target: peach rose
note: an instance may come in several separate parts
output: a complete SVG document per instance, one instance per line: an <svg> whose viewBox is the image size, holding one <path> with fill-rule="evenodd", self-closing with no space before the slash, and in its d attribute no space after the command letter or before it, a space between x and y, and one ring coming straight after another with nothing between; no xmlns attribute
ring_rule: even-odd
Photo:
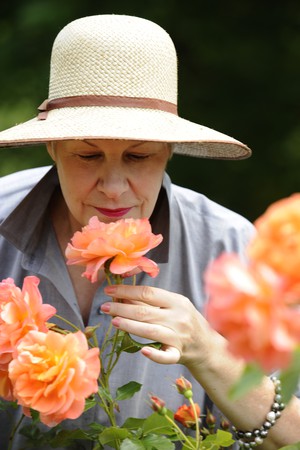
<svg viewBox="0 0 300 450"><path fill-rule="evenodd" d="M210 265L206 271L205 276L206 287L210 298L207 307L207 317L213 327L228 340L229 349L235 356L244 358L247 362L254 361L258 362L263 369L267 371L286 367L290 361L292 353L300 339L300 311L288 306L284 300L285 286L280 277L268 267L261 264L243 265L237 255L223 254Z"/></svg>
<svg viewBox="0 0 300 450"><path fill-rule="evenodd" d="M178 408L174 415L174 419L180 423L184 426L189 428L193 428L195 425L197 420L199 420L200 414L200 409L199 405L195 402L196 417L194 411L191 405L187 406L186 404L183 405Z"/></svg>
<svg viewBox="0 0 300 450"><path fill-rule="evenodd" d="M14 388L14 395L27 415L30 407L39 412L41 422L51 427L66 419L76 419L84 412L85 399L99 390L97 381L100 370L99 348L89 349L85 335L80 331L63 335L50 330L46 333L31 330L22 340L17 348L17 353L9 366L9 375Z"/></svg>
<svg viewBox="0 0 300 450"><path fill-rule="evenodd" d="M271 267L277 272L287 278L286 282L293 286L296 291L296 295L299 299L300 289L300 273L299 269L300 265L300 195L299 193L278 201L272 204L261 217L256 220L255 225L257 229L257 234L248 246L248 253L250 258L254 260L263 262Z"/></svg>
<svg viewBox="0 0 300 450"><path fill-rule="evenodd" d="M6 366L11 359L13 351L20 340L31 330L47 331L46 321L56 313L56 309L53 306L42 303L42 298L38 288L39 280L36 276L29 276L24 278L22 290L15 285L14 281L10 278L3 280L0 284L0 370L3 370L2 365Z"/></svg>
<svg viewBox="0 0 300 450"><path fill-rule="evenodd" d="M153 277L157 276L159 269L156 263L144 256L147 252L160 244L163 239L161 235L154 235L151 230L151 226L148 219L122 219L118 221L107 224L100 222L98 218L95 216L90 219L88 226L83 227L82 232L76 232L68 245L66 250L67 264L69 265L78 264L76 265L86 266L86 271L82 274L93 283L97 280L97 275L99 270L104 268L105 263L111 259L109 269L111 273L121 275L131 271L137 268Z"/></svg>

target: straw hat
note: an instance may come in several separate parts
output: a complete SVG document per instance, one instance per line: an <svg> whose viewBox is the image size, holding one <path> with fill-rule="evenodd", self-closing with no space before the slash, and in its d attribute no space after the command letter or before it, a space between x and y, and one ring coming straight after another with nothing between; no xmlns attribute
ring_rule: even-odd
<svg viewBox="0 0 300 450"><path fill-rule="evenodd" d="M48 99L38 108L40 112L38 116L22 124L17 125L0 133L0 147L24 146L58 140L81 139L124 139L168 142L172 144L175 153L207 158L242 159L250 156L251 152L247 146L228 136L206 127L181 118L177 114L177 57L173 42L167 33L158 25L145 19L123 15L97 15L78 19L70 23L57 35L52 49L49 94Z"/></svg>

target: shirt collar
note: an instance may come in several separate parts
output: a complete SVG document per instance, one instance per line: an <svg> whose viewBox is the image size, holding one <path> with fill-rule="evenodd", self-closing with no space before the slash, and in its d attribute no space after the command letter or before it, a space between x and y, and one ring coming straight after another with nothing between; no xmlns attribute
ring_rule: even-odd
<svg viewBox="0 0 300 450"><path fill-rule="evenodd" d="M50 220L48 210L48 206L55 189L59 185L56 168L52 167L16 207L2 223L0 227L0 233L18 249L23 253L32 252L37 244L37 242L46 220Z"/></svg>

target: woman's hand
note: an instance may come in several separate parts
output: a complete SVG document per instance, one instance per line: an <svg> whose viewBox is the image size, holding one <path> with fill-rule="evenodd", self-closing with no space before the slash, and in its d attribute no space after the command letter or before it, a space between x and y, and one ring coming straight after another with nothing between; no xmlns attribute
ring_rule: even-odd
<svg viewBox="0 0 300 450"><path fill-rule="evenodd" d="M105 288L106 294L120 301L104 303L100 309L113 317L112 322L117 328L135 335L163 343L161 351L151 347L145 347L140 351L148 358L158 363L169 364L180 363L186 365L194 377L203 387L211 399L231 422L239 429L245 430L260 427L263 422L273 400L274 396L274 385L267 376L258 387L234 402L228 397L228 391L240 377L244 367L243 361L236 359L228 352L226 340L219 334L210 328L203 316L198 312L188 298L178 294L154 287L142 286L115 285ZM293 399L287 407L261 447L270 450L276 449L299 440L299 427L295 427L294 423L300 423L300 408L298 399Z"/></svg>
<svg viewBox="0 0 300 450"><path fill-rule="evenodd" d="M121 300L102 304L101 311L114 317L112 322L115 327L134 335L154 341L158 341L163 344L160 350L150 347L143 347L141 352L150 359L158 363L167 364L181 363L186 365L201 364L201 360L204 361L209 351L209 347L211 330L203 317L196 309L187 297L155 287L143 286L114 285L105 288L105 294Z"/></svg>

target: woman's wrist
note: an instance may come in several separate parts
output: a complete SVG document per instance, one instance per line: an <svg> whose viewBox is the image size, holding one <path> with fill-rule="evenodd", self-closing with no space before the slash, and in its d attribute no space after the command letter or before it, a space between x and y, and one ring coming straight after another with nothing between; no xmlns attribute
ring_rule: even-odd
<svg viewBox="0 0 300 450"><path fill-rule="evenodd" d="M281 417L281 413L285 407L285 405L282 401L281 388L281 381L276 377L274 376L270 378L274 384L274 397L273 402L268 412L262 425L251 430L244 431L238 430L233 426L233 430L239 443L240 447L246 449L250 448L254 448L259 445L263 444L264 441L268 436L270 429L275 425L277 420Z"/></svg>

